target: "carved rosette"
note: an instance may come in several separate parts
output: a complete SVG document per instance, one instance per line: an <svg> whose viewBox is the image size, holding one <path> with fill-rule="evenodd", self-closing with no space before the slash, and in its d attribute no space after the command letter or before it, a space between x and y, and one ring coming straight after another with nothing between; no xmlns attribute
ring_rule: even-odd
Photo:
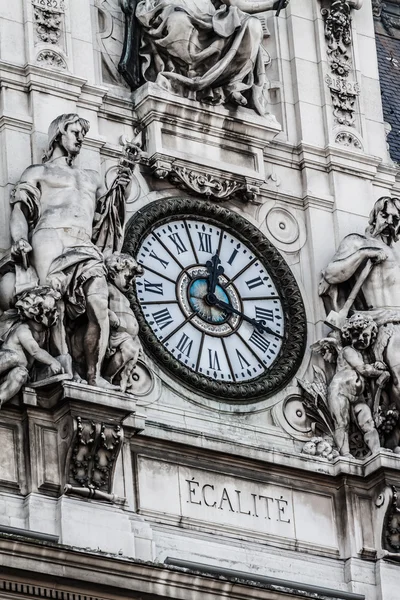
<svg viewBox="0 0 400 600"><path fill-rule="evenodd" d="M363 146L360 140L352 132L346 131L342 131L337 134L335 138L335 142L340 145L350 148L358 150L363 150Z"/></svg>
<svg viewBox="0 0 400 600"><path fill-rule="evenodd" d="M62 56L58 53L53 50L49 49L45 49L40 52L37 57L37 63L41 65L46 67L59 69L66 70L67 66L66 62Z"/></svg>

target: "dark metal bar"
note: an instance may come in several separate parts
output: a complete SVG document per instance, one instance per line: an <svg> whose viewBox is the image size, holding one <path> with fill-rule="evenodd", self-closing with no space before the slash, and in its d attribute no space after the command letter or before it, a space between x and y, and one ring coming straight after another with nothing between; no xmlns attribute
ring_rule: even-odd
<svg viewBox="0 0 400 600"><path fill-rule="evenodd" d="M10 526L0 525L0 534L2 533L35 539L38 539L42 541L47 541L53 543L58 543L59 539L59 536L24 529L20 528L12 527Z"/></svg>

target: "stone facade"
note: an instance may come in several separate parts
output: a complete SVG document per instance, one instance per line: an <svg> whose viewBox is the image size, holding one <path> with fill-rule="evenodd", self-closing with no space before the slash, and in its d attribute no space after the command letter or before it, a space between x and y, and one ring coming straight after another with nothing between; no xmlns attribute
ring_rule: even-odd
<svg viewBox="0 0 400 600"><path fill-rule="evenodd" d="M0 438L3 450L0 468L0 591L1 597L170 598L332 598L397 600L399 573L399 418L396 335L400 302L397 291L399 204L384 200L399 195L398 166L389 155L381 100L374 25L380 4L357 0L304 0L252 2L89 0L16 0L0 3L0 291ZM65 118L48 144L48 127L62 114ZM336 272L337 262L361 254L359 261ZM340 287L334 304L327 302L327 287ZM6 361L20 351L15 364ZM85 247L85 260L75 257Z"/></svg>

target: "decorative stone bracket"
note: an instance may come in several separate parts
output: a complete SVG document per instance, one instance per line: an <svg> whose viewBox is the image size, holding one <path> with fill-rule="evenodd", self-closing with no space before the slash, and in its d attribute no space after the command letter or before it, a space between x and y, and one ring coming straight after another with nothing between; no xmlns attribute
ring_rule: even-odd
<svg viewBox="0 0 400 600"><path fill-rule="evenodd" d="M171 162L168 157L156 156L150 161L149 165L154 176L159 179L167 179L178 188L193 192L197 195L204 196L211 200L225 200L236 198L258 204L257 199L262 181L252 180L248 180L244 177L234 177L230 174L206 172L183 165L176 161Z"/></svg>
<svg viewBox="0 0 400 600"><path fill-rule="evenodd" d="M119 392L101 389L69 381L65 381L45 388L24 388L24 404L49 410L52 415L51 419L57 432L58 461L61 489L64 494L73 495L120 504L124 504L125 499L117 497L113 492L113 484L116 465L124 441L143 430L145 425L145 417L136 411L136 402L133 396Z"/></svg>
<svg viewBox="0 0 400 600"><path fill-rule="evenodd" d="M113 502L122 505L125 500L113 494L113 482L116 463L121 450L124 438L128 438L144 429L144 418L136 414L136 406L134 398L123 394L95 388L88 390L86 386L67 382L63 384L65 400L57 410L56 416L60 453L60 471L64 476L63 485L64 493Z"/></svg>
<svg viewBox="0 0 400 600"><path fill-rule="evenodd" d="M91 498L110 500L115 502L119 500L112 494L113 480L116 461L120 452L123 439L123 432L122 423L103 423L77 416L71 418L71 425L64 424L63 431L72 429L73 433L66 462L66 483L64 489L65 494L75 494Z"/></svg>
<svg viewBox="0 0 400 600"><path fill-rule="evenodd" d="M378 558L382 557L386 557L393 560L400 561L400 502L398 497L397 488L393 485L387 485L379 495L375 502L375 505L378 511L377 528L377 533L380 538L378 542L379 551L378 552Z"/></svg>

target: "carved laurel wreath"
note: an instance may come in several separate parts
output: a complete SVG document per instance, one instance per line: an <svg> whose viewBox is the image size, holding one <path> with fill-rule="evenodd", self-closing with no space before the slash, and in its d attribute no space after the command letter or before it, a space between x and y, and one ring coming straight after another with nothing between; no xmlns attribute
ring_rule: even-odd
<svg viewBox="0 0 400 600"><path fill-rule="evenodd" d="M246 383L228 383L215 381L194 372L179 362L166 350L150 328L146 321L135 293L130 296L131 305L139 324L140 336L145 347L161 367L196 391L226 401L239 401L244 402L258 400L271 396L286 385L296 373L304 354L306 338L306 316L301 294L291 270L275 247L264 237L260 231L241 216L219 205L194 199L172 198L165 200L158 200L141 209L132 217L127 226L123 251L135 257L142 242L148 233L156 226L167 223L176 218L198 218L217 226L221 226L249 247L254 254L266 265L279 293L285 320L285 335L279 355L269 370L258 378Z"/></svg>

